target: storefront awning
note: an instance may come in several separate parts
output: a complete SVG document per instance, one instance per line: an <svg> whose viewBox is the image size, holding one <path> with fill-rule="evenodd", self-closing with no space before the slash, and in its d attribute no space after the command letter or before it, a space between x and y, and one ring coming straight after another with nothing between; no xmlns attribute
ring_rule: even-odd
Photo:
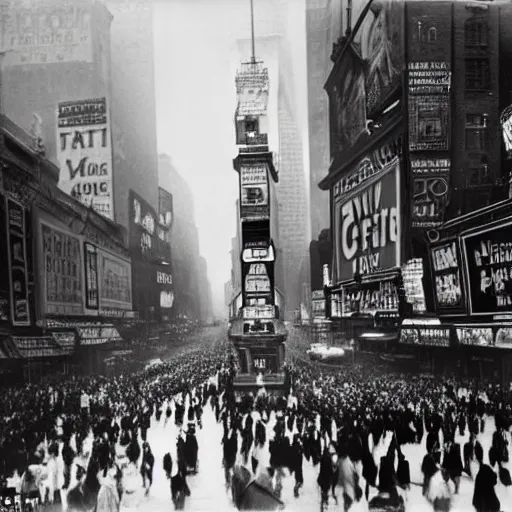
<svg viewBox="0 0 512 512"><path fill-rule="evenodd" d="M67 354L66 353L51 336L37 337L38 336L28 337L20 337L12 336L10 339L19 355L25 359L44 357L61 357Z"/></svg>
<svg viewBox="0 0 512 512"><path fill-rule="evenodd" d="M106 324L104 325L98 325L82 326L77 328L81 346L103 345L123 341L117 329L112 325Z"/></svg>
<svg viewBox="0 0 512 512"><path fill-rule="evenodd" d="M76 336L74 331L64 331L60 332L53 332L52 336L59 347L68 355L72 354L74 352L76 345Z"/></svg>

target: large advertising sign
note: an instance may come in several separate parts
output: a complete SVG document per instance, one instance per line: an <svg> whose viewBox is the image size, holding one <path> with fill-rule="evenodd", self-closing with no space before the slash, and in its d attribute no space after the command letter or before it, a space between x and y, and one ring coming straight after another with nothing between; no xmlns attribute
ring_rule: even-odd
<svg viewBox="0 0 512 512"><path fill-rule="evenodd" d="M155 270L156 282L156 289L159 296L158 299L158 303L161 309L165 310L169 310L173 307L175 298L173 288L173 278L169 266L161 266Z"/></svg>
<svg viewBox="0 0 512 512"><path fill-rule="evenodd" d="M169 229L170 225L161 225L157 214L150 204L132 190L130 190L129 198L130 226L129 230L130 234L130 251L132 256L132 260L161 260L168 261L170 258L170 246L166 237L160 236L161 230L165 231Z"/></svg>
<svg viewBox="0 0 512 512"><path fill-rule="evenodd" d="M456 241L450 241L432 248L431 253L432 269L434 285L434 296L438 309L463 309L464 305L463 287L461 278L459 253Z"/></svg>
<svg viewBox="0 0 512 512"><path fill-rule="evenodd" d="M411 166L413 185L412 227L417 228L425 228L429 229L440 226L443 223L445 210L449 199L449 184L451 163L449 159L431 158L433 159L411 159Z"/></svg>
<svg viewBox="0 0 512 512"><path fill-rule="evenodd" d="M60 170L59 188L84 204L91 207L100 214L112 220L114 219L113 200L112 159L112 149L109 118L106 98L59 103L57 111L57 152Z"/></svg>
<svg viewBox="0 0 512 512"><path fill-rule="evenodd" d="M42 254L43 258L41 264L44 274L44 286L45 312L49 314L83 314L82 279L81 245L79 237L59 230L49 225L41 223Z"/></svg>
<svg viewBox="0 0 512 512"><path fill-rule="evenodd" d="M24 2L11 2L2 12L2 24L0 24L0 53L5 52L6 57L4 65L8 66L76 62L93 62L93 53L91 33L91 17L89 9L85 6L77 4L52 3L52 5L45 5L41 2L31 2L29 6Z"/></svg>
<svg viewBox="0 0 512 512"><path fill-rule="evenodd" d="M251 164L242 166L240 172L240 216L242 221L253 220L266 220L270 218L269 195L269 191L267 169L265 164Z"/></svg>
<svg viewBox="0 0 512 512"><path fill-rule="evenodd" d="M98 250L98 259L99 277L100 285L99 289L100 309L115 309L132 310L131 271L131 266L130 262L112 254L102 250Z"/></svg>
<svg viewBox="0 0 512 512"><path fill-rule="evenodd" d="M31 325L28 286L27 254L26 243L25 209L21 204L11 198L6 197L6 224L8 264L10 287L10 318L13 326L27 326Z"/></svg>
<svg viewBox="0 0 512 512"><path fill-rule="evenodd" d="M505 149L508 153L512 153L512 104L503 111L500 117L500 122L502 130L502 133L505 145Z"/></svg>
<svg viewBox="0 0 512 512"><path fill-rule="evenodd" d="M462 236L463 245L467 276L469 298L470 314L475 315L491 315L497 313L512 311L512 220L508 218L506 222L484 228L476 232Z"/></svg>
<svg viewBox="0 0 512 512"><path fill-rule="evenodd" d="M399 203L400 194L399 175L399 161L395 160L376 179L368 180L358 187L353 188L350 194L342 195L335 205L336 225L336 241L337 277L338 281L351 280L356 273L362 275L373 271L400 266L400 242L399 238L400 228Z"/></svg>

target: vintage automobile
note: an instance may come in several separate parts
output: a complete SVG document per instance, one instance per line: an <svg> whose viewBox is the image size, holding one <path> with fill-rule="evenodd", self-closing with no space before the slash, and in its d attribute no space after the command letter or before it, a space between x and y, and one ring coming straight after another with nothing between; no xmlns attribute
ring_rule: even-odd
<svg viewBox="0 0 512 512"><path fill-rule="evenodd" d="M342 347L328 346L327 344L319 343L315 343L310 345L310 347L307 351L307 353L312 360L316 360L324 362L328 362L340 360L345 357L345 351Z"/></svg>

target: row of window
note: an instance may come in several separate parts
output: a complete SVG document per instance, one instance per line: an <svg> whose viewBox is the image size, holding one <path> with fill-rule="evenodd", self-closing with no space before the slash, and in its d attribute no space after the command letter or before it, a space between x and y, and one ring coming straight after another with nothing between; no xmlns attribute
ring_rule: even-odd
<svg viewBox="0 0 512 512"><path fill-rule="evenodd" d="M488 35L489 31L487 22L482 18L470 18L465 22L464 29L464 43L466 48L486 48L488 45ZM413 34L413 40L416 40L421 43L432 43L437 41L438 37L437 27L433 26L425 26L421 21L417 21L417 34Z"/></svg>

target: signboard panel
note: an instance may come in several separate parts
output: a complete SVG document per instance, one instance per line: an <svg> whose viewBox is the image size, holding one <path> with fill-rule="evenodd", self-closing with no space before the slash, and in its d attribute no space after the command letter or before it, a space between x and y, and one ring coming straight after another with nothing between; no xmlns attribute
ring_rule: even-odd
<svg viewBox="0 0 512 512"><path fill-rule="evenodd" d="M369 283L364 283L360 286L346 287L343 294L343 310L345 316L354 313L374 314L378 311L398 310L398 289L394 281L390 280L386 281L377 281Z"/></svg>
<svg viewBox="0 0 512 512"><path fill-rule="evenodd" d="M475 315L490 315L512 311L512 219L508 220L497 225L486 227L477 232L461 236L466 266L470 314Z"/></svg>
<svg viewBox="0 0 512 512"><path fill-rule="evenodd" d="M253 220L265 220L270 219L269 194L268 178L266 164L254 164L242 166L240 170L240 216L242 221Z"/></svg>
<svg viewBox="0 0 512 512"><path fill-rule="evenodd" d="M451 164L450 159L445 159L434 158L430 159L411 159L411 167L413 186L412 227L417 228L425 228L429 229L440 226L443 223L445 210L449 199L449 185Z"/></svg>
<svg viewBox="0 0 512 512"><path fill-rule="evenodd" d="M463 309L464 305L463 287L462 285L460 268L460 261L457 242L451 241L435 247L431 248L431 266L433 275L434 289L434 297L438 309Z"/></svg>
<svg viewBox="0 0 512 512"><path fill-rule="evenodd" d="M271 319L275 318L275 310L274 306L270 305L261 305L259 306L249 306L245 307L242 311L244 319L257 319L255 318L264 319Z"/></svg>
<svg viewBox="0 0 512 512"><path fill-rule="evenodd" d="M86 300L86 308L89 309L96 310L99 308L98 285L98 252L96 247L89 243L84 243L85 259L85 274L86 272L85 280L86 292L85 296Z"/></svg>
<svg viewBox="0 0 512 512"><path fill-rule="evenodd" d="M106 98L94 99L59 103L57 110L57 153L60 169L59 188L70 195L109 219L114 220L112 170L112 151L109 116Z"/></svg>
<svg viewBox="0 0 512 512"><path fill-rule="evenodd" d="M82 281L82 264L80 247L81 243L80 238L55 228L45 223L41 223L41 236L44 277L44 300L46 313L55 314L68 313L83 314Z"/></svg>
<svg viewBox="0 0 512 512"><path fill-rule="evenodd" d="M10 66L75 62L93 62L93 52L91 32L91 14L89 8L78 4L53 3L52 5L45 5L41 2L32 2L27 6L20 2L12 2L2 12L3 22L0 26L0 53L5 52L6 57L4 65Z"/></svg>
<svg viewBox="0 0 512 512"><path fill-rule="evenodd" d="M449 148L450 130L450 106L448 96L439 95L437 96L409 96L409 147L410 151L427 151L442 150L447 151Z"/></svg>
<svg viewBox="0 0 512 512"><path fill-rule="evenodd" d="M103 309L111 309L115 308L119 309L128 310L132 310L132 303L131 266L130 262L100 249L98 252L98 261L100 285L100 307Z"/></svg>
<svg viewBox="0 0 512 512"><path fill-rule="evenodd" d="M399 203L399 162L395 161L386 171L373 180L366 181L363 186L353 189L353 193L346 196L341 196L335 205L335 241L337 264L336 270L338 282L352 279L355 273L366 274L372 271L400 266L400 245L399 236L400 228Z"/></svg>
<svg viewBox="0 0 512 512"><path fill-rule="evenodd" d="M31 325L28 285L28 276L26 240L25 210L23 206L12 198L6 197L5 201L6 215L6 223L8 266L10 290L10 318L13 326L27 326Z"/></svg>
<svg viewBox="0 0 512 512"><path fill-rule="evenodd" d="M449 347L451 337L450 328L438 326L433 326L417 327L409 326L400 328L400 335L399 342L406 344Z"/></svg>

